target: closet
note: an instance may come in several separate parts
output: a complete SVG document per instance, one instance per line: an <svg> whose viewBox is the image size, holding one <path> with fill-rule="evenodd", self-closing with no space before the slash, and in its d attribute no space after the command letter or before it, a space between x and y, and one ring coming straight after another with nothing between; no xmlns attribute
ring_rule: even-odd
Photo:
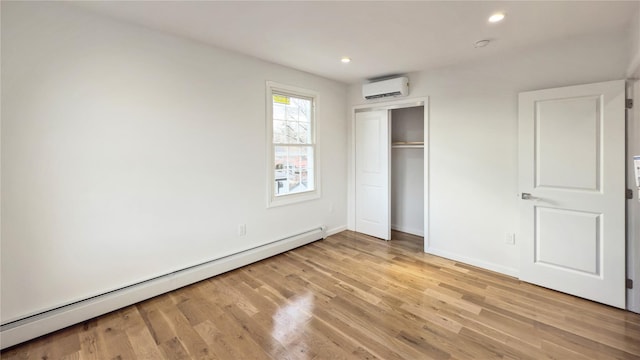
<svg viewBox="0 0 640 360"><path fill-rule="evenodd" d="M355 213L355 231L390 241L392 229L421 236L425 235L427 209L425 208L426 170L425 134L426 124L425 101L409 103L390 103L385 107L366 107L354 109L354 135Z"/></svg>
<svg viewBox="0 0 640 360"><path fill-rule="evenodd" d="M391 229L416 235L424 236L424 113L424 107L420 106L391 110L390 122L391 126L391 155L390 159L391 175Z"/></svg>

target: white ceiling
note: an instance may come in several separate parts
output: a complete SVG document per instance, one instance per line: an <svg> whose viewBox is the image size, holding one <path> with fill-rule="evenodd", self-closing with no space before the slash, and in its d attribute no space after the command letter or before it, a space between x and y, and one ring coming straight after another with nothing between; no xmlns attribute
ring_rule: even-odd
<svg viewBox="0 0 640 360"><path fill-rule="evenodd" d="M639 1L521 1L509 2L487 1L377 1L303 1L299 2L267 1L89 1L73 3L87 9L158 30L192 39L347 83L357 83L365 79L428 69L519 50L560 39L600 32L626 31L633 16L638 13ZM489 24L487 18L495 11L503 11L508 15L502 23ZM491 45L475 49L473 45L479 39L492 39ZM350 56L354 61L345 65L340 62L341 56Z"/></svg>

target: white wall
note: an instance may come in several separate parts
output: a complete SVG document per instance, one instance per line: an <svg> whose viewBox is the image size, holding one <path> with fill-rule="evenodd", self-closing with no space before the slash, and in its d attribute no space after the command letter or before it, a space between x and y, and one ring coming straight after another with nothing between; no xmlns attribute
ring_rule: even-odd
<svg viewBox="0 0 640 360"><path fill-rule="evenodd" d="M517 246L504 244L505 233L516 233L517 225L517 94L523 91L624 78L628 63L627 34L612 33L572 39L541 45L537 49L508 54L497 53L493 57L474 62L409 74L411 87L410 97L430 97L429 154L429 225L426 243L431 252L508 274L517 275L519 264L519 252ZM349 105L365 104L360 95L361 86L357 84L349 87ZM494 51L491 46L477 51Z"/></svg>
<svg viewBox="0 0 640 360"><path fill-rule="evenodd" d="M24 316L282 238L325 224L330 231L344 228L346 219L346 85L230 52L104 18L58 3L2 2L2 216L1 311L3 323ZM319 92L318 127L322 174L322 199L300 204L266 209L265 83L267 79ZM236 226L247 223L247 235L239 238Z"/></svg>
<svg viewBox="0 0 640 360"><path fill-rule="evenodd" d="M640 78L640 6L638 6L636 13L629 24L629 63L627 71L627 77Z"/></svg>

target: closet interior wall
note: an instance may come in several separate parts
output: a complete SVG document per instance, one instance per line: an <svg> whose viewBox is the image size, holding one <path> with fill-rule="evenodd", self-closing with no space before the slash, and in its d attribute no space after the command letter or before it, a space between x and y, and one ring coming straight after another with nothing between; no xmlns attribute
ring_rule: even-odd
<svg viewBox="0 0 640 360"><path fill-rule="evenodd" d="M391 229L399 231L424 236L424 106L418 106L391 110L391 138L392 142L391 153Z"/></svg>

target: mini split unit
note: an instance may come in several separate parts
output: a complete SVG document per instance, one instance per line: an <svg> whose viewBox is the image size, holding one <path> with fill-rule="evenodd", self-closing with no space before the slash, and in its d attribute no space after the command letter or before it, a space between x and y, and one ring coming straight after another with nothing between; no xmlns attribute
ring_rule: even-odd
<svg viewBox="0 0 640 360"><path fill-rule="evenodd" d="M398 96L407 96L409 93L409 86L408 77L399 77L396 78L380 81L364 84L362 88L363 97L366 99L373 99L385 97Z"/></svg>

